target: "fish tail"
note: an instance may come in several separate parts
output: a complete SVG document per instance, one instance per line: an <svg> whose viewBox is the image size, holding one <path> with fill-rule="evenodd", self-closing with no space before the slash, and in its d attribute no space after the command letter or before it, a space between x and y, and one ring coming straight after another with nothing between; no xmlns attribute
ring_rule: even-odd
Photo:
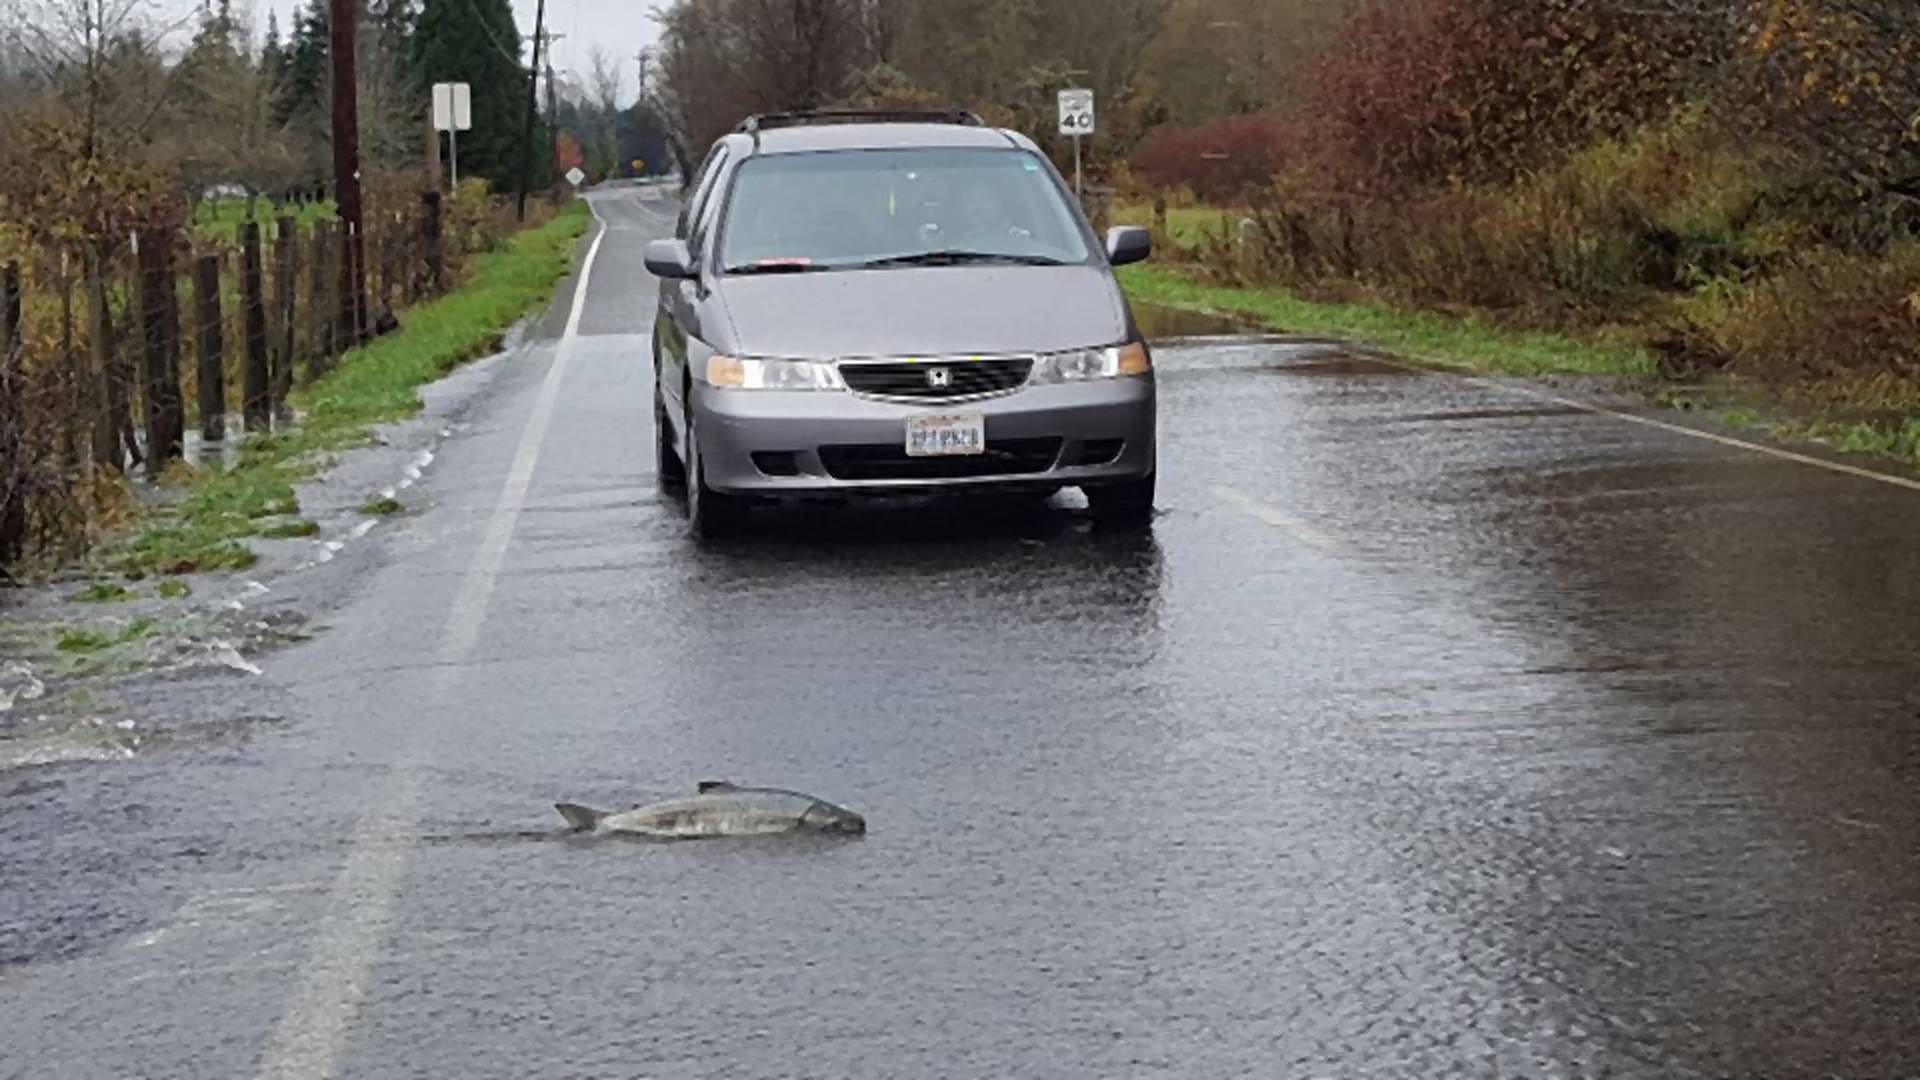
<svg viewBox="0 0 1920 1080"><path fill-rule="evenodd" d="M568 803L556 803L556 808L574 831L592 831L608 815L604 812L580 805Z"/></svg>

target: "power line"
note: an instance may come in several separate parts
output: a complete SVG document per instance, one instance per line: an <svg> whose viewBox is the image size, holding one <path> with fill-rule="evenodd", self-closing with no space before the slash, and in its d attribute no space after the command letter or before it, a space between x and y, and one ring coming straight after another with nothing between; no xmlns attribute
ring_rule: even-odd
<svg viewBox="0 0 1920 1080"><path fill-rule="evenodd" d="M517 69L520 63L518 51L508 51L495 34L484 16L475 5L475 0L466 0L466 6L473 16L476 23L490 42L503 57Z"/></svg>

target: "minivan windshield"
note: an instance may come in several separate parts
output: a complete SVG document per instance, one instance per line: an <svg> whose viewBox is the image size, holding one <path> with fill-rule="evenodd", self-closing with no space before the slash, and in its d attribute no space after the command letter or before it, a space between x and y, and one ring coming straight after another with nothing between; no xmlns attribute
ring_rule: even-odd
<svg viewBox="0 0 1920 1080"><path fill-rule="evenodd" d="M920 148L769 155L744 162L737 172L721 232L720 264L724 273L739 274L977 264L1057 265L1086 263L1091 253L1064 194L1036 154L1023 150Z"/></svg>

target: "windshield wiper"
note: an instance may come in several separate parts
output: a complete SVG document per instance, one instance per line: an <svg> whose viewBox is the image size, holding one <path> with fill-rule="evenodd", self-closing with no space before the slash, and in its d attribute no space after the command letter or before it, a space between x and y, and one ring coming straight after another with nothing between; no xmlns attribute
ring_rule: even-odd
<svg viewBox="0 0 1920 1080"><path fill-rule="evenodd" d="M1051 256L963 250L939 250L927 252L886 257L866 261L859 264L860 269L923 266L949 266L967 264L990 263L1033 266L1060 266L1068 264Z"/></svg>
<svg viewBox="0 0 1920 1080"><path fill-rule="evenodd" d="M723 272L729 276L766 275L775 274L794 274L831 271L838 268L833 266L810 263L788 262L770 262L727 267Z"/></svg>

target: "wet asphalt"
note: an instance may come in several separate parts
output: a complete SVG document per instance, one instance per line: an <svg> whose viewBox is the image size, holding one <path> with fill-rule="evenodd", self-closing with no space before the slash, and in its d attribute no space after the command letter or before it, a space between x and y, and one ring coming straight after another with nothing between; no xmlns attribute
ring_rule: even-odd
<svg viewBox="0 0 1920 1080"><path fill-rule="evenodd" d="M645 241L672 228L663 196L624 190L595 198L608 227L573 338L563 339L570 292L498 372L408 502L321 591L313 640L256 657L257 730L122 760L0 770L0 1077L1920 1076L1920 494L1439 374L1412 373L1311 342L1219 337L1162 342L1162 513L1147 532L1096 531L1078 501L772 513L746 538L703 551L652 477ZM799 788L865 813L864 839L646 844L564 837L554 801L629 806L713 777Z"/></svg>

